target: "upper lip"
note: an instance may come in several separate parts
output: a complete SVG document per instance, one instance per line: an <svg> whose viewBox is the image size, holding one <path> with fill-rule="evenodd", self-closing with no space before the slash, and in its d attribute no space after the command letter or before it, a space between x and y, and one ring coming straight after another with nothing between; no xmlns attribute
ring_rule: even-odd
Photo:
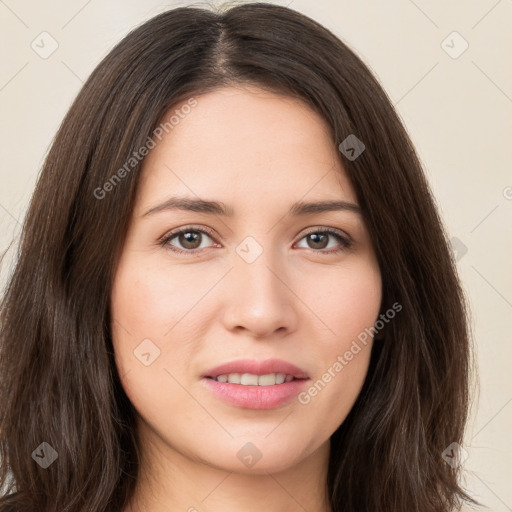
<svg viewBox="0 0 512 512"><path fill-rule="evenodd" d="M243 359L228 362L212 368L205 373L202 377L207 377L216 378L220 375L225 375L235 373L248 373L258 375L264 375L274 373L280 373L293 376L298 379L305 379L309 378L306 372L293 364L283 360L278 359L256 360Z"/></svg>

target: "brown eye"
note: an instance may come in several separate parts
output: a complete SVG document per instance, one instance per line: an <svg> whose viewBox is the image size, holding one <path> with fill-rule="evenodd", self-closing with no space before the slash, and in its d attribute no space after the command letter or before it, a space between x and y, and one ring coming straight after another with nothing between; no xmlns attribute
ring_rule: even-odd
<svg viewBox="0 0 512 512"><path fill-rule="evenodd" d="M194 229L185 227L171 233L160 241L161 245L175 252L182 253L198 251L206 247L203 243L207 239L212 240L212 236L203 229ZM171 243L174 239L175 241Z"/></svg>
<svg viewBox="0 0 512 512"><path fill-rule="evenodd" d="M337 231L330 229L317 229L316 231L312 231L306 234L301 240L306 239L307 247L305 247L317 252L328 254L338 253L351 247L351 241L349 238L342 235ZM336 244L334 244L334 249L324 250L329 247L330 239L337 239L339 248L336 248Z"/></svg>
<svg viewBox="0 0 512 512"><path fill-rule="evenodd" d="M308 241L311 242L312 247L310 248L317 249L323 249L327 246L329 239L329 235L322 233L314 233L307 235Z"/></svg>
<svg viewBox="0 0 512 512"><path fill-rule="evenodd" d="M199 232L187 231L177 235L179 243L186 249L198 249L202 240L202 236Z"/></svg>

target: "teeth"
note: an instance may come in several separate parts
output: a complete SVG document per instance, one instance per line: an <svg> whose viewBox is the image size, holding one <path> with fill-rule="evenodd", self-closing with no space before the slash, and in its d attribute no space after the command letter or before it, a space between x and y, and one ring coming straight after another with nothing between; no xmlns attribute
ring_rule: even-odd
<svg viewBox="0 0 512 512"><path fill-rule="evenodd" d="M242 374L236 373L217 376L216 380L219 382L246 385L253 385L266 386L285 383L283 382L289 382L293 380L293 376L280 373L275 373L263 375L258 375L246 373Z"/></svg>
<svg viewBox="0 0 512 512"><path fill-rule="evenodd" d="M252 374L251 374L246 373L241 375L240 380L240 384L245 385L258 385L259 377L259 376Z"/></svg>
<svg viewBox="0 0 512 512"><path fill-rule="evenodd" d="M241 382L241 378L240 374L229 374L228 377L228 382L231 383L240 384Z"/></svg>
<svg viewBox="0 0 512 512"><path fill-rule="evenodd" d="M286 376L285 374L279 373L280 374L275 374L275 384L281 384L285 382L286 378L286 377L290 377L289 381L290 380L294 380L292 376Z"/></svg>

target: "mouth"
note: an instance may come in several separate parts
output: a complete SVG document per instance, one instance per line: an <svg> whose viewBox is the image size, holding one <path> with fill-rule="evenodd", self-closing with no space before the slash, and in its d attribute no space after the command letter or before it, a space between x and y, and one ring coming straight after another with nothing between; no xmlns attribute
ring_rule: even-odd
<svg viewBox="0 0 512 512"><path fill-rule="evenodd" d="M306 372L297 366L284 360L278 359L257 360L243 359L224 363L209 370L201 377L214 379L220 382L226 382L244 385L267 385L282 384L291 380L308 379L309 377Z"/></svg>
<svg viewBox="0 0 512 512"><path fill-rule="evenodd" d="M246 373L230 373L228 374L221 374L215 377L209 376L205 377L205 378L217 381L223 383L237 384L245 386L267 386L278 385L297 380L307 380L304 378L297 378L292 375L281 373L272 373L261 375Z"/></svg>
<svg viewBox="0 0 512 512"><path fill-rule="evenodd" d="M264 361L248 360L233 361L216 367L202 375L202 381L215 396L228 404L247 409L270 409L278 407L290 402L304 387L306 382L311 379L301 368L282 360L273 359Z"/></svg>

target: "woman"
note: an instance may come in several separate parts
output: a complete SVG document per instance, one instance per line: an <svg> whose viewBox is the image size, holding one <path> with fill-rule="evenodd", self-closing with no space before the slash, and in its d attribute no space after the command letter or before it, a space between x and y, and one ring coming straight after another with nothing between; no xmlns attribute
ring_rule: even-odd
<svg viewBox="0 0 512 512"><path fill-rule="evenodd" d="M27 214L16 267L3 301L1 323L1 484L7 489L0 510L76 511L261 510L448 512L473 499L459 486L456 458L467 418L470 350L465 303L443 227L415 151L386 94L361 60L332 33L294 10L269 4L244 4L220 13L194 8L177 8L155 17L126 36L95 69L65 117L46 160Z"/></svg>

